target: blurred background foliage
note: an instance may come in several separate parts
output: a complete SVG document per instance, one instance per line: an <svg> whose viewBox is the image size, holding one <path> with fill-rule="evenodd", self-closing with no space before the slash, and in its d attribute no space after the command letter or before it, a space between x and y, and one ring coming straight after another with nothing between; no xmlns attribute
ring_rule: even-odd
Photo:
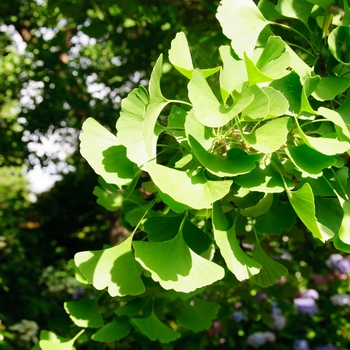
<svg viewBox="0 0 350 350"><path fill-rule="evenodd" d="M73 277L75 272L66 265L77 251L100 249L103 244L113 244L125 232L118 221L118 212L109 212L97 205L93 190L97 183L97 177L78 152L78 136L83 122L90 116L114 132L121 100L138 84L146 84L153 66L160 53L164 53L165 59L162 89L164 96L173 98L186 96L186 80L167 63L167 52L176 33L184 30L191 46L194 62L200 62L201 68L215 67L219 59L217 47L228 43L215 17L218 1L192 0L174 0L165 3L159 0L66 0L2 0L0 4L0 318L0 349L30 349L36 340L38 328L52 330L60 335L77 334L62 306L64 301L76 298L80 287ZM222 304L217 321L211 330L197 334L189 332L179 349L220 348L246 348L246 336L256 331L277 330L281 340L279 344L266 343L265 349L290 349L297 336L308 339L314 345L332 343L343 347L349 342L350 336L348 323L349 305L345 303L340 313L329 300L329 295L346 293L348 289L347 275L326 266L325 262L334 250L330 244L317 248L309 233L295 227L287 241L282 235L269 242L270 255L276 254L280 257L288 251L285 263L291 273L289 281L263 291L248 283L239 283L232 276L208 288L205 298ZM293 304L286 303L310 288L317 288L326 294L319 301L321 315L298 314ZM39 167L61 177L52 188L36 196L35 200L30 192L26 172ZM287 327L274 325L274 310L270 300L279 300L278 309L287 316ZM166 317L173 311L161 303L157 306ZM140 336L136 341L143 345L134 348L147 348L147 341ZM55 138L54 151L48 148L48 138ZM83 335L79 349L87 349ZM27 323L22 320L33 320L35 324ZM30 335L29 340L22 335Z"/></svg>

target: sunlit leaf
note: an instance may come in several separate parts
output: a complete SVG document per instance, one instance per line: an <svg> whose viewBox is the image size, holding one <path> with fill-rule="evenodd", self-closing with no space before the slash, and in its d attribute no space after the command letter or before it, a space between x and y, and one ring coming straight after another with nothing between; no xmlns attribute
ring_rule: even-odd
<svg viewBox="0 0 350 350"><path fill-rule="evenodd" d="M220 23L224 34L231 40L231 44L238 57L243 58L245 51L249 57L251 56L260 33L269 22L265 19L258 8L252 0L238 0L234 1L228 0L222 0L221 2L216 16Z"/></svg>
<svg viewBox="0 0 350 350"><path fill-rule="evenodd" d="M247 73L244 61L240 60L236 60L232 57L231 52L231 48L228 46L221 46L219 49L221 58L223 62L223 67L220 73L220 87L222 98L225 103L227 99L232 92L246 81L248 80Z"/></svg>
<svg viewBox="0 0 350 350"><path fill-rule="evenodd" d="M285 44L283 40L279 37L271 36L268 41L264 49L257 62L255 63L244 53L244 59L247 70L249 85L254 85L259 83L268 82L278 79L282 78L290 73L287 69L289 65L291 59L289 53L285 51Z"/></svg>
<svg viewBox="0 0 350 350"><path fill-rule="evenodd" d="M131 318L132 324L143 334L153 341L159 340L162 343L168 343L177 339L182 335L175 331L166 325L157 318L153 312L152 312L150 316L142 318L137 317Z"/></svg>
<svg viewBox="0 0 350 350"><path fill-rule="evenodd" d="M149 97L148 93L144 87L140 86L139 88L132 90L126 98L122 100L120 116L116 125L118 132L118 138L121 144L125 146L127 150L127 154L128 158L137 164L140 165L144 164L149 158L145 147L142 131L142 127L146 108L149 102Z"/></svg>
<svg viewBox="0 0 350 350"><path fill-rule="evenodd" d="M212 221L213 219L214 237L216 242L220 249L221 254L225 260L228 268L236 277L240 281L247 279L259 272L261 265L244 253L239 244L235 230L235 224L230 224L222 211L220 202L215 202L213 208L213 214Z"/></svg>
<svg viewBox="0 0 350 350"><path fill-rule="evenodd" d="M158 164L148 163L144 166L145 169L150 175L155 184L161 191L160 195L162 196L162 193L166 194L168 197L162 199L171 207L172 203L168 203L168 198L169 196L175 201L180 203L190 208L199 209L211 208L211 204L225 196L229 191L232 181L227 180L223 181L211 181L206 179L202 173L200 173L194 176L189 172L184 172L166 167ZM176 211L177 207L172 209Z"/></svg>
<svg viewBox="0 0 350 350"><path fill-rule="evenodd" d="M106 209L110 211L115 211L119 209L122 203L122 194L118 192L116 193L111 193L99 186L95 186L93 192L94 195L97 196L97 201L96 199L97 204L101 205L102 206Z"/></svg>
<svg viewBox="0 0 350 350"><path fill-rule="evenodd" d="M267 95L268 99L268 107L269 113L266 119L268 119L283 115L288 111L289 104L287 100L281 92L274 89L268 86L261 88L263 92Z"/></svg>
<svg viewBox="0 0 350 350"><path fill-rule="evenodd" d="M316 99L320 101L332 100L339 94L347 90L350 85L350 79L345 77L341 77L337 76L338 77L321 77L320 81L312 95ZM350 36L349 39L350 41ZM350 46L349 49L350 51Z"/></svg>
<svg viewBox="0 0 350 350"><path fill-rule="evenodd" d="M313 108L312 108L308 99L309 96L314 92L317 87L319 83L321 78L319 76L315 76L313 77L307 77L304 82L302 91L301 100L301 104L299 114L303 112L311 113L312 114L316 114L316 113Z"/></svg>
<svg viewBox="0 0 350 350"><path fill-rule="evenodd" d="M291 204L298 216L304 224L312 233L315 237L319 238L323 242L333 237L330 236L321 231L318 225L315 215L315 209L314 196L311 187L308 183L305 183L299 190L295 191L291 191L287 190L287 194Z"/></svg>
<svg viewBox="0 0 350 350"><path fill-rule="evenodd" d="M136 174L137 169L136 165L129 160L126 155L126 150L124 146L120 144L118 138L111 133L92 118L88 118L84 123L82 128L83 132L80 136L80 150L82 155L88 162L95 171L95 172L103 177L107 183L112 183L121 186L130 183Z"/></svg>
<svg viewBox="0 0 350 350"><path fill-rule="evenodd" d="M293 163L298 170L302 172L304 178L309 176L314 177L318 177L322 175L323 169L330 167L336 163L336 159L331 156L327 156L311 148L305 144L297 146L288 146L284 149L286 153Z"/></svg>
<svg viewBox="0 0 350 350"><path fill-rule="evenodd" d="M104 326L104 321L99 311L98 301L96 298L91 300L88 296L78 301L65 302L64 305L65 310L69 315L72 320L78 327L82 327L97 328Z"/></svg>
<svg viewBox="0 0 350 350"><path fill-rule="evenodd" d="M220 308L220 304L214 302L201 300L195 297L188 303L184 303L181 309L180 314L177 318L177 322L182 326L195 332L199 332L205 329L209 329L212 324L212 320L216 318Z"/></svg>
<svg viewBox="0 0 350 350"><path fill-rule="evenodd" d="M272 166L268 165L266 168L257 167L247 174L241 175L235 177L235 183L252 191L257 191L267 193L280 193L284 191L284 183L281 178L280 174L274 170ZM286 178L285 180L289 188L293 188L294 184Z"/></svg>
<svg viewBox="0 0 350 350"><path fill-rule="evenodd" d="M269 99L267 93L262 89L257 86L252 86L245 89L242 93L242 97L244 98L248 97L253 96L252 102L248 106L244 108L241 114L241 121L257 121L265 119L269 113Z"/></svg>
<svg viewBox="0 0 350 350"><path fill-rule="evenodd" d="M309 2L305 1L293 0L278 0L278 3L276 7L276 10L284 16L287 17L296 19L302 21L307 27L308 25L308 21L313 5Z"/></svg>
<svg viewBox="0 0 350 350"><path fill-rule="evenodd" d="M108 291L111 296L134 295L138 295L143 293L145 289L138 270L136 264L131 248L132 235L128 239L114 247L97 251L85 251L77 253L74 258L75 262L78 267L88 280L96 289L101 290L108 287Z"/></svg>
<svg viewBox="0 0 350 350"><path fill-rule="evenodd" d="M130 333L131 327L130 323L129 323L127 318L120 318L118 319L108 323L102 327L95 333L91 336L91 339L95 341L108 343L119 340L125 337Z"/></svg>
<svg viewBox="0 0 350 350"><path fill-rule="evenodd" d="M350 233L349 229L350 225L350 202L348 201L341 200L341 203L343 211L343 216L339 230L338 235L341 241L345 243L346 244L350 244Z"/></svg>
<svg viewBox="0 0 350 350"><path fill-rule="evenodd" d="M176 34L175 40L174 38L171 43L171 47L169 51L169 60L172 64L178 71L189 79L191 80L194 69L191 55L186 36L182 31ZM201 69L202 74L207 77L213 74L219 70L219 67L215 68L207 69Z"/></svg>
<svg viewBox="0 0 350 350"><path fill-rule="evenodd" d="M181 232L172 240L161 242L149 242L135 241L133 244L135 251L135 255L136 259L146 270L150 271L153 280L159 282L164 289L173 289L180 292L190 292L200 287L212 284L214 282L223 278L224 272L223 268L214 263L203 258L195 253L186 245Z"/></svg>
<svg viewBox="0 0 350 350"><path fill-rule="evenodd" d="M241 112L253 99L252 94L243 97L237 101L231 106L227 107L221 104L220 103L209 86L206 80L199 70L195 70L191 80L188 85L189 97L193 105L194 113L197 120L205 126L214 127L220 127L225 125Z"/></svg>
<svg viewBox="0 0 350 350"><path fill-rule="evenodd" d="M287 135L290 129L290 117L283 117L281 118L273 119L262 126L258 128L252 132L248 134L243 135L244 139L248 142L251 147L263 153L271 153L277 150L285 143L287 139Z"/></svg>
<svg viewBox="0 0 350 350"><path fill-rule="evenodd" d="M344 121L343 114L343 110L340 110L342 111L327 109L329 108L319 107L318 112L325 118L331 121L340 128L342 132L346 137L350 139L350 134L346 119Z"/></svg>
<svg viewBox="0 0 350 350"><path fill-rule="evenodd" d="M196 157L205 168L211 173L220 177L230 176L242 174L247 173L256 167L256 163L259 159L261 155L250 155L238 148L234 148L230 149L227 153L227 157L223 158L210 153L205 150L196 139L189 135L189 141L192 149Z"/></svg>
<svg viewBox="0 0 350 350"><path fill-rule="evenodd" d="M334 29L328 37L328 45L331 52L335 59L345 65L350 65L350 25L343 25ZM339 79L339 77L336 78Z"/></svg>
<svg viewBox="0 0 350 350"><path fill-rule="evenodd" d="M282 265L269 257L260 246L260 243L257 243L253 255L253 259L257 261L261 264L261 268L260 273L251 277L250 280L254 283L264 288L274 285L276 281L280 280L283 276L287 276L288 272L287 268Z"/></svg>
<svg viewBox="0 0 350 350"><path fill-rule="evenodd" d="M85 331L81 330L74 338L70 339L66 339L59 336L52 332L44 330L43 329L40 333L40 339L39 343L40 349L45 350L73 350L75 349L74 344L75 340Z"/></svg>
<svg viewBox="0 0 350 350"><path fill-rule="evenodd" d="M243 209L240 210L240 214L249 217L258 217L266 213L270 208L272 204L273 200L273 195L269 193L267 193L256 205Z"/></svg>
<svg viewBox="0 0 350 350"><path fill-rule="evenodd" d="M350 148L350 143L346 141L340 141L336 138L314 137L309 136L304 133L296 118L297 123L297 127L299 131L300 136L305 143L306 144L317 151L326 155L332 156L336 154L341 154L348 151Z"/></svg>

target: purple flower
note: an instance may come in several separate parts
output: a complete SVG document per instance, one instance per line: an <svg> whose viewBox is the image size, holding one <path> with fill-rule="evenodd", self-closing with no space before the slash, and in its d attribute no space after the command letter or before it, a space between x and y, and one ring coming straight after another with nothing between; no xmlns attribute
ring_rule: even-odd
<svg viewBox="0 0 350 350"><path fill-rule="evenodd" d="M258 348L265 344L267 342L274 342L276 339L275 334L270 332L256 332L247 337L247 344L255 348Z"/></svg>
<svg viewBox="0 0 350 350"><path fill-rule="evenodd" d="M346 274L350 273L350 261L346 258L345 258L340 254L333 254L329 256L329 257L326 261L326 265L330 268L337 272Z"/></svg>
<svg viewBox="0 0 350 350"><path fill-rule="evenodd" d="M286 320L285 316L279 314L275 314L271 316L274 318L274 322L268 326L274 330L278 329L279 330L284 328L286 324Z"/></svg>
<svg viewBox="0 0 350 350"><path fill-rule="evenodd" d="M306 291L302 294L303 299L304 298L311 298L315 300L317 300L319 297L319 295L317 291L313 289L310 289Z"/></svg>
<svg viewBox="0 0 350 350"><path fill-rule="evenodd" d="M293 349L296 350L310 350L308 343L306 340L297 340L294 342L294 346Z"/></svg>
<svg viewBox="0 0 350 350"><path fill-rule="evenodd" d="M338 294L331 296L330 299L333 304L334 305L339 306L343 306L350 305L350 296L346 294Z"/></svg>
<svg viewBox="0 0 350 350"><path fill-rule="evenodd" d="M244 319L244 312L240 311L235 311L232 315L232 319L239 323L240 322Z"/></svg>
<svg viewBox="0 0 350 350"><path fill-rule="evenodd" d="M301 314L305 314L311 316L317 313L318 311L317 306L314 299L313 298L309 298L301 297L302 298L298 298L294 299L294 304L296 307L297 311Z"/></svg>

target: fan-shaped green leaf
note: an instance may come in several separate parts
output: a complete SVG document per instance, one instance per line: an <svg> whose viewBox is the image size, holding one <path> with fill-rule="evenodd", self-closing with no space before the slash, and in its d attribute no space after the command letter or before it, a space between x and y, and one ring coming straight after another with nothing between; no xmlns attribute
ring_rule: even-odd
<svg viewBox="0 0 350 350"><path fill-rule="evenodd" d="M210 153L205 150L196 139L189 135L188 139L192 149L196 157L205 168L211 173L220 177L230 176L242 174L247 173L256 167L256 163L259 159L261 155L249 155L241 149L237 148L230 149L227 153L227 157L223 158Z"/></svg>
<svg viewBox="0 0 350 350"><path fill-rule="evenodd" d="M100 342L104 342L108 343L119 340L127 336L131 330L131 326L127 318L118 318L120 319L114 320L105 325L96 332L91 337L92 340Z"/></svg>
<svg viewBox="0 0 350 350"><path fill-rule="evenodd" d="M341 203L343 211L343 216L341 224L339 229L338 236L342 242L343 242L350 245L350 229L349 231L350 223L350 202L348 201L341 200Z"/></svg>
<svg viewBox="0 0 350 350"><path fill-rule="evenodd" d="M131 182L135 175L137 170L136 165L129 160L126 155L126 150L124 146L120 144L118 138L111 133L92 118L88 118L84 123L82 128L83 132L80 136L80 150L82 155L96 172L104 178L106 182L115 184L119 186L125 185Z"/></svg>
<svg viewBox="0 0 350 350"><path fill-rule="evenodd" d="M199 332L205 329L209 329L212 324L212 320L216 318L220 308L219 304L214 302L201 300L195 297L188 303L184 303L180 312L180 314L177 318L177 322L182 326L195 332Z"/></svg>
<svg viewBox="0 0 350 350"><path fill-rule="evenodd" d="M315 214L315 209L314 196L311 187L307 182L297 191L291 191L287 190L287 194L291 204L298 216L307 228L311 231L314 236L318 238L323 242L333 237L329 234L319 228L319 224L316 219Z"/></svg>
<svg viewBox="0 0 350 350"><path fill-rule="evenodd" d="M216 15L223 29L223 33L231 40L231 44L238 57L243 58L245 51L249 57L252 55L253 51L260 33L269 22L265 19L258 8L252 0L237 0L233 2L232 0L222 0L218 9L217 15Z"/></svg>
<svg viewBox="0 0 350 350"><path fill-rule="evenodd" d="M186 245L181 232L171 240L163 242L147 242L137 241L133 243L136 259L146 270L150 271L153 280L159 282L164 289L173 289L180 292L191 292L200 287L212 284L214 282L223 278L224 272L223 268L203 258L195 253Z"/></svg>
<svg viewBox="0 0 350 350"><path fill-rule="evenodd" d="M283 276L287 276L288 272L287 268L269 257L260 246L260 243L257 243L253 255L253 259L259 262L262 267L259 274L252 276L250 279L252 282L264 288L274 285L276 281L281 279Z"/></svg>
<svg viewBox="0 0 350 350"><path fill-rule="evenodd" d="M350 79L345 77L341 77L337 76L338 77L320 77L320 81L312 95L316 99L320 101L332 100L339 94L347 90L350 85Z"/></svg>
<svg viewBox="0 0 350 350"><path fill-rule="evenodd" d="M297 127L299 131L300 136L305 143L306 144L317 151L326 155L332 156L336 154L341 154L348 151L350 148L350 143L346 141L340 141L337 138L313 137L306 135L301 128L296 118L297 123Z"/></svg>
<svg viewBox="0 0 350 350"><path fill-rule="evenodd" d="M135 317L131 319L132 324L143 334L153 341L159 340L162 343L168 343L177 339L182 335L175 331L166 325L157 318L153 312L152 312L150 316L143 318Z"/></svg>
<svg viewBox="0 0 350 350"><path fill-rule="evenodd" d="M308 20L313 6L310 2L306 1L292 0L278 0L278 3L276 7L276 10L284 16L289 18L293 18L302 21L308 28Z"/></svg>
<svg viewBox="0 0 350 350"><path fill-rule="evenodd" d="M174 38L171 43L171 47L169 51L169 60L176 69L182 74L191 80L194 69L191 55L186 36L182 31L176 34L175 40ZM201 69L202 74L207 77L217 72L221 68L217 67L218 68L205 69Z"/></svg>
<svg viewBox="0 0 350 350"><path fill-rule="evenodd" d="M268 41L265 47L256 64L244 53L244 59L247 71L249 83L250 86L260 83L267 82L282 78L290 73L287 69L289 66L291 59L289 53L285 51L285 44L283 40L279 37L271 36Z"/></svg>
<svg viewBox="0 0 350 350"><path fill-rule="evenodd" d="M158 164L148 163L143 167L150 175L155 184L161 191L160 195L167 204L171 206L172 203L168 203L168 197L170 197L175 201L191 208L198 209L207 209L211 208L211 204L217 200L222 198L229 192L232 181L211 181L206 179L202 172L194 176L189 172L184 172L173 169ZM162 196L163 193L169 196L167 197ZM177 208L173 208L174 211Z"/></svg>
<svg viewBox="0 0 350 350"><path fill-rule="evenodd" d="M85 251L77 253L74 258L75 262L78 267L88 280L96 289L101 290L108 287L108 291L111 296L134 295L138 295L143 293L145 289L138 270L136 264L131 248L132 235L127 240L114 247L97 251Z"/></svg>
<svg viewBox="0 0 350 350"><path fill-rule="evenodd" d="M232 92L246 81L248 80L247 72L246 70L244 61L240 60L236 60L232 57L231 52L231 48L228 46L221 46L219 49L221 58L223 62L223 67L220 73L220 86L222 98L225 104L227 99Z"/></svg>
<svg viewBox="0 0 350 350"><path fill-rule="evenodd" d="M333 56L340 62L345 65L350 65L350 25L342 25L333 30L328 37L328 42L329 48ZM336 78L339 79L339 77Z"/></svg>
<svg viewBox="0 0 350 350"><path fill-rule="evenodd" d="M194 114L197 120L205 126L214 127L220 127L225 125L241 112L253 99L252 94L244 96L236 101L231 107L222 106L215 96L201 72L199 70L195 70L191 80L188 85L189 97L193 105Z"/></svg>
<svg viewBox="0 0 350 350"><path fill-rule="evenodd" d="M274 119L268 122L259 128L248 134L243 135L244 139L248 142L251 147L261 152L266 153L271 153L276 151L285 143L287 139L287 135L290 129L290 117L282 117L280 118Z"/></svg>
<svg viewBox="0 0 350 350"><path fill-rule="evenodd" d="M73 338L69 340L56 335L55 333L49 331L43 330L40 333L40 339L39 343L40 349L45 350L74 350L75 348L73 345L75 341L84 331L85 330L82 330Z"/></svg>
<svg viewBox="0 0 350 350"><path fill-rule="evenodd" d="M257 86L252 86L245 89L242 93L242 98L250 97L253 95L252 101L247 107L243 109L241 116L241 121L257 121L265 119L268 115L270 110L269 107L269 99L267 93L263 90Z"/></svg>
<svg viewBox="0 0 350 350"><path fill-rule="evenodd" d="M280 174L273 169L272 165L269 165L264 168L257 167L247 174L236 176L234 180L237 184L245 188L247 188L251 191L255 191L267 193L280 193L284 191L284 183L281 178ZM295 186L292 182L285 178L288 188L292 188Z"/></svg>
<svg viewBox="0 0 350 350"><path fill-rule="evenodd" d="M336 163L336 159L331 156L327 156L311 148L305 144L297 146L288 146L284 149L286 153L298 170L302 172L302 177L308 177L308 176L317 178L322 175L323 169L330 167Z"/></svg>
<svg viewBox="0 0 350 350"><path fill-rule="evenodd" d="M99 311L98 302L97 298L91 300L88 296L78 301L65 302L64 305L65 310L69 315L73 322L79 327L86 328L84 327L94 328L98 328L104 326L104 321Z"/></svg>
<svg viewBox="0 0 350 350"><path fill-rule="evenodd" d="M240 210L240 214L249 217L253 217L255 218L260 216L266 213L270 208L273 202L273 195L270 193L266 193L262 199L255 205L254 206L243 209Z"/></svg>
<svg viewBox="0 0 350 350"><path fill-rule="evenodd" d="M247 279L259 272L261 265L245 254L241 248L237 239L235 229L235 224L231 225L223 213L220 202L216 202L213 206L213 214L212 221L213 219L214 236L215 240L226 263L229 269L236 277L240 281Z"/></svg>
<svg viewBox="0 0 350 350"><path fill-rule="evenodd" d="M322 116L328 120L332 121L334 124L340 128L343 135L350 139L350 134L349 129L346 123L346 118L344 121L343 114L343 110L340 110L342 111L327 109L329 108L319 107L318 111Z"/></svg>
<svg viewBox="0 0 350 350"><path fill-rule="evenodd" d="M268 99L268 105L269 113L266 119L268 119L283 115L288 111L289 105L288 101L287 100L281 92L274 89L268 86L261 88L263 92L267 95Z"/></svg>
<svg viewBox="0 0 350 350"><path fill-rule="evenodd" d="M93 192L94 195L98 197L96 203L102 206L106 209L110 211L115 211L119 209L122 204L122 194L118 192L116 193L107 192L105 189L99 186L95 186Z"/></svg>
<svg viewBox="0 0 350 350"><path fill-rule="evenodd" d="M146 111L146 107L149 102L149 96L147 91L142 85L139 88L132 90L126 98L122 100L120 116L116 125L118 132L118 138L121 144L125 146L127 150L127 154L128 158L137 164L140 165L144 164L148 159L148 157L144 143L143 135L142 133L143 129L142 124L143 126L144 115Z"/></svg>

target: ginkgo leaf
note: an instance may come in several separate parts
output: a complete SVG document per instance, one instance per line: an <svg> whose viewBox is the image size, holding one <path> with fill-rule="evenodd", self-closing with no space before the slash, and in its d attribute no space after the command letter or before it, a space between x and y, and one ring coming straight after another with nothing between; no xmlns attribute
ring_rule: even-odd
<svg viewBox="0 0 350 350"><path fill-rule="evenodd" d="M258 38L261 32L269 22L265 19L256 5L253 0L238 0L234 1L230 0L222 0L221 2L216 16L220 23L224 34L231 40L231 44L238 57L243 58L245 51L250 58L252 54Z"/></svg>
<svg viewBox="0 0 350 350"><path fill-rule="evenodd" d="M287 268L269 257L264 251L261 247L259 241L256 245L253 255L253 259L259 262L262 266L259 274L252 276L250 279L252 282L264 288L274 285L276 281L280 280L283 276L287 276L288 272Z"/></svg>
<svg viewBox="0 0 350 350"><path fill-rule="evenodd" d="M242 92L242 98L248 97L253 95L252 102L242 110L241 117L241 121L255 121L264 120L268 115L270 110L269 107L269 98L267 93L262 89L255 85L247 88Z"/></svg>
<svg viewBox="0 0 350 350"><path fill-rule="evenodd" d="M276 7L276 10L284 16L286 17L293 18L297 19L301 21L307 26L308 26L308 19L310 15L311 11L314 5L307 1L291 0L278 0L278 3Z"/></svg>
<svg viewBox="0 0 350 350"><path fill-rule="evenodd" d="M336 158L334 157L325 155L311 148L307 144L303 144L298 146L288 146L284 149L287 155L291 160L297 169L303 173L303 177L318 177L322 175L323 169L330 167L336 163Z"/></svg>
<svg viewBox="0 0 350 350"><path fill-rule="evenodd" d="M312 95L314 98L320 101L333 100L338 94L343 92L347 90L350 85L350 79L345 77L341 77L337 76L338 77L320 77L320 81Z"/></svg>
<svg viewBox="0 0 350 350"><path fill-rule="evenodd" d="M75 341L84 331L85 330L81 330L76 336L71 339L69 339L63 338L50 331L42 330L40 333L40 339L39 343L40 349L45 350L70 350L75 349L73 345Z"/></svg>
<svg viewBox="0 0 350 350"><path fill-rule="evenodd" d="M249 85L250 86L260 83L269 82L278 79L282 78L290 73L287 69L289 66L291 59L289 53L285 51L285 44L281 38L275 36L271 36L268 41L263 51L256 64L248 57L245 52L244 57L245 65L247 70Z"/></svg>
<svg viewBox="0 0 350 350"><path fill-rule="evenodd" d="M220 304L214 302L201 300L201 299L194 297L190 302L183 304L179 315L176 320L182 326L195 332L199 332L205 329L209 329L212 324L212 320L216 318L220 308Z"/></svg>
<svg viewBox="0 0 350 350"><path fill-rule="evenodd" d="M341 204L343 211L343 216L339 230L338 235L341 241L345 243L350 245L350 233L349 229L350 225L350 203L349 201L345 201L341 199Z"/></svg>
<svg viewBox="0 0 350 350"><path fill-rule="evenodd" d="M65 310L69 315L73 322L79 327L99 328L104 325L104 321L99 311L98 302L97 298L91 300L88 296L78 301L65 302L64 305Z"/></svg>
<svg viewBox="0 0 350 350"><path fill-rule="evenodd" d="M244 253L240 246L236 236L235 228L235 224L230 224L222 211L220 201L213 204L213 212L212 216L215 240L226 263L229 269L236 277L240 281L247 279L260 272L261 265Z"/></svg>
<svg viewBox="0 0 350 350"><path fill-rule="evenodd" d="M149 242L135 241L133 244L135 251L135 257L142 267L149 271L153 280L159 283L165 289L173 289L179 292L190 292L203 286L209 285L218 280L224 278L224 271L222 267L196 254L186 244L180 231L179 234L171 240L162 242Z"/></svg>
<svg viewBox="0 0 350 350"><path fill-rule="evenodd" d="M146 90L142 86L132 91L126 99L122 100L120 117L117 122L118 138L122 144L126 147L128 158L140 166L156 157L156 144L160 131L156 127L156 122L161 110L170 102L162 96L160 86L160 82L162 70L162 55L160 55L153 69L150 80L149 87L149 96Z"/></svg>
<svg viewBox="0 0 350 350"><path fill-rule="evenodd" d="M283 117L281 118L277 118L270 121L248 134L243 134L245 141L253 148L263 153L272 153L276 151L285 143L287 139L287 135L291 127L290 124L290 117Z"/></svg>
<svg viewBox="0 0 350 350"><path fill-rule="evenodd" d="M340 141L338 138L313 137L306 135L303 131L298 122L297 118L295 118L298 130L303 141L310 147L323 154L331 156L337 154L341 154L348 151L350 148L350 143L346 141Z"/></svg>
<svg viewBox="0 0 350 350"><path fill-rule="evenodd" d="M245 188L247 188L251 191L255 191L267 193L279 193L283 192L285 188L284 183L281 177L277 171L273 169L272 165L269 165L264 168L258 167L254 168L253 170L246 174L237 176L234 179L235 183ZM285 178L284 180L287 184L288 188L293 188L294 184L289 180Z"/></svg>
<svg viewBox="0 0 350 350"><path fill-rule="evenodd" d="M123 317L108 323L102 327L95 333L91 336L91 339L95 341L108 343L119 340L127 336L130 332L131 328L131 324L129 323L127 318Z"/></svg>
<svg viewBox="0 0 350 350"><path fill-rule="evenodd" d="M192 149L196 157L205 168L211 173L220 177L231 176L247 173L256 167L256 163L259 159L261 155L250 155L245 152L241 149L235 148L230 149L227 153L227 157L223 158L210 153L205 150L196 139L189 135L188 139Z"/></svg>
<svg viewBox="0 0 350 350"><path fill-rule="evenodd" d="M182 335L175 331L166 325L157 318L153 312L147 317L142 318L138 317L131 318L132 324L143 334L153 341L159 340L162 343L168 343L177 339Z"/></svg>
<svg viewBox="0 0 350 350"><path fill-rule="evenodd" d="M220 88L222 97L224 102L225 102L232 92L246 81L248 80L247 72L245 68L245 64L243 60L237 60L232 57L231 52L232 49L228 46L221 46L219 49L221 58L223 62L223 67L220 73Z"/></svg>
<svg viewBox="0 0 350 350"><path fill-rule="evenodd" d="M236 116L246 107L250 104L253 99L253 94L247 94L236 101L232 106L228 107L220 104L207 82L205 78L199 70L195 70L191 80L188 85L189 97L192 103L195 117L201 123L206 126L213 127L220 127L225 125L229 122Z"/></svg>
<svg viewBox="0 0 350 350"><path fill-rule="evenodd" d="M217 200L222 198L229 192L232 181L227 180L223 181L211 181L206 179L202 172L201 172L194 176L189 172L184 172L166 167L158 164L148 163L143 167L150 175L155 184L161 191L160 195L164 194L168 196L168 197L162 197L165 203L172 206L172 202L168 202L169 196L172 200L194 209L207 209L211 208L211 204ZM173 207L174 210L178 209Z"/></svg>
<svg viewBox="0 0 350 350"><path fill-rule="evenodd" d="M138 295L143 293L145 289L138 270L136 264L131 248L132 235L123 242L111 248L97 251L85 251L77 253L74 259L76 264L86 278L96 289L101 290L108 287L108 291L111 296L134 295Z"/></svg>
<svg viewBox="0 0 350 350"><path fill-rule="evenodd" d="M320 229L319 224L316 219L315 212L315 207L314 196L311 187L308 183L305 183L299 190L295 191L291 191L287 190L287 194L290 202L298 216L307 228L311 231L314 236L318 238L323 242L333 237L330 232L326 232Z"/></svg>
<svg viewBox="0 0 350 350"><path fill-rule="evenodd" d="M88 162L97 174L101 175L107 183L110 183L122 186L130 183L136 174L137 166L127 158L125 148L115 136L92 118L88 118L84 123L82 128L83 132L80 136L80 150L82 155Z"/></svg>
<svg viewBox="0 0 350 350"><path fill-rule="evenodd" d="M265 86L260 89L267 95L268 99L268 108L269 112L267 117L265 118L268 119L273 118L275 117L284 115L288 111L289 105L288 101L285 97L281 92L276 90L269 86Z"/></svg>
<svg viewBox="0 0 350 350"><path fill-rule="evenodd" d="M127 150L127 157L132 161L139 165L139 166L145 163L148 159L148 155L144 143L142 128L144 117L149 100L149 96L147 91L142 85L140 87L131 91L126 98L122 100L120 116L116 125L118 132L118 138L121 144L125 146Z"/></svg>
<svg viewBox="0 0 350 350"><path fill-rule="evenodd" d="M189 47L186 36L183 32L180 32L176 34L176 36L171 43L171 47L169 51L169 60L171 63L178 71L189 79L191 80L194 69L192 61L191 53ZM217 72L221 68L217 67L216 68L204 69L200 70L205 77L207 77Z"/></svg>

